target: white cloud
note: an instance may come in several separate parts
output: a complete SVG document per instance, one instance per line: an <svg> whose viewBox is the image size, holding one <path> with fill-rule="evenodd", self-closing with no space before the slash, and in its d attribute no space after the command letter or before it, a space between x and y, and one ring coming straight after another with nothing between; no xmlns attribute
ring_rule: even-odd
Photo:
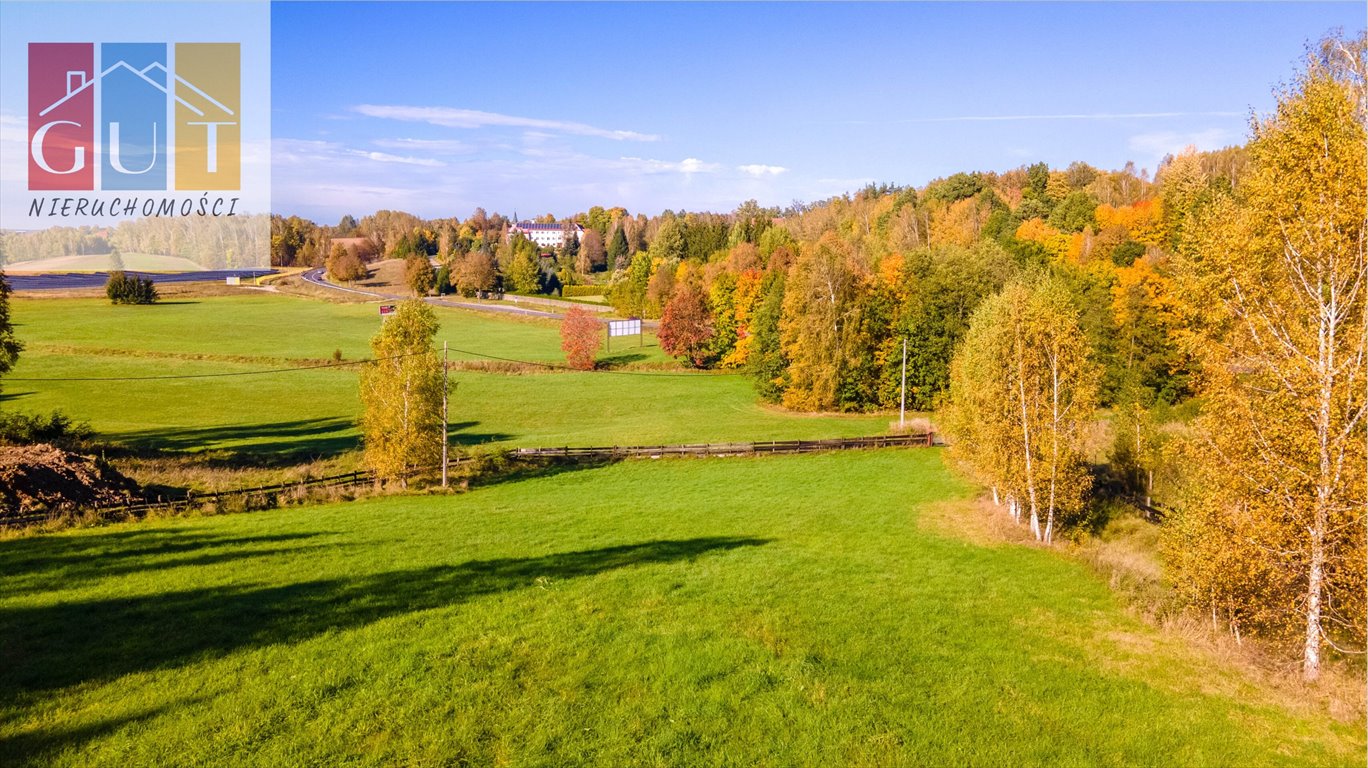
<svg viewBox="0 0 1368 768"><path fill-rule="evenodd" d="M1189 145L1194 146L1199 150L1214 150L1236 142L1238 138L1232 131L1220 128L1212 128L1200 131L1183 133L1172 131L1161 131L1135 135L1128 140L1129 150L1157 159L1169 154L1178 154Z"/></svg>
<svg viewBox="0 0 1368 768"><path fill-rule="evenodd" d="M347 154L378 162L402 164L429 167L440 167L445 164L435 159L396 155L384 152L357 150L347 150Z"/></svg>
<svg viewBox="0 0 1368 768"><path fill-rule="evenodd" d="M741 172L758 178L766 176L776 176L785 173L788 169L781 166L758 164L749 164L747 165L742 165L737 168Z"/></svg>
<svg viewBox="0 0 1368 768"><path fill-rule="evenodd" d="M509 127L538 129L556 133L603 138L622 141L658 141L660 136L632 131L606 129L576 122L524 117L459 108L363 104L353 107L353 111L371 117L423 123L456 128Z"/></svg>
<svg viewBox="0 0 1368 768"><path fill-rule="evenodd" d="M672 172L690 175L701 173L714 173L722 167L716 163L708 163L696 158L688 158L677 162L635 157L623 157L618 160L620 170L647 173L667 173Z"/></svg>
<svg viewBox="0 0 1368 768"><path fill-rule="evenodd" d="M413 151L422 151L443 154L466 154L474 151L475 147L465 142L456 140L438 139L395 138L397 139L380 139L372 142L377 146L386 148Z"/></svg>

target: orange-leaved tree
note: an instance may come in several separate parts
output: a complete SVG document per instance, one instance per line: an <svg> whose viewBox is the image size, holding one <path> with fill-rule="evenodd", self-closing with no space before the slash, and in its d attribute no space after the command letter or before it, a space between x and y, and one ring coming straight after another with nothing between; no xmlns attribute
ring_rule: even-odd
<svg viewBox="0 0 1368 768"><path fill-rule="evenodd" d="M566 354L568 366L580 370L592 370L595 366L595 359L602 342L602 326L592 313L581 307L573 307L564 315L561 325L561 347Z"/></svg>

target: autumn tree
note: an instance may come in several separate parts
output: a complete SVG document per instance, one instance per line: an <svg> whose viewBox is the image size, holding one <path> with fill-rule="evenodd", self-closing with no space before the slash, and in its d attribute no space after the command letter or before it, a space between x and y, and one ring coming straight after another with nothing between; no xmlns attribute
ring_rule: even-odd
<svg viewBox="0 0 1368 768"><path fill-rule="evenodd" d="M1050 544L1059 525L1082 512L1090 483L1082 453L1083 428L1095 415L1098 372L1068 296L1059 282L1047 280L1033 284L1014 282L975 311L963 346L952 365L951 414L948 423L955 438L957 454L995 489L1005 491L1012 515L1019 520L1023 506L1032 532L1038 540Z"/></svg>
<svg viewBox="0 0 1368 768"><path fill-rule="evenodd" d="M440 460L443 429L442 416L442 365L435 348L438 320L432 308L419 299L401 302L370 341L372 360L361 369L360 394L363 406L362 425L365 461L381 480L400 480L406 487L408 478L415 469L432 465Z"/></svg>
<svg viewBox="0 0 1368 768"><path fill-rule="evenodd" d="M529 240L519 237L513 242L511 261L506 271L512 290L522 293L539 293L542 289L542 271L536 245Z"/></svg>
<svg viewBox="0 0 1368 768"><path fill-rule="evenodd" d="M658 337L662 350L696 367L704 367L709 361L709 345L715 335L715 331L706 296L698 286L690 282L680 287L666 306L659 326Z"/></svg>
<svg viewBox="0 0 1368 768"><path fill-rule="evenodd" d="M1368 258L1365 254L1365 145L1364 42L1330 41L1290 88L1278 93L1275 113L1253 123L1250 164L1238 189L1215 200L1204 214L1189 218L1179 230L1188 238L1180 278L1194 326L1193 346L1205 372L1199 390L1209 407L1197 424L1200 437L1187 447L1200 479L1165 538L1181 595L1222 622L1299 646L1304 679L1317 679L1325 647L1362 652L1365 639L1365 508L1368 503L1368 471L1365 467L1368 396Z"/></svg>
<svg viewBox="0 0 1368 768"><path fill-rule="evenodd" d="M588 274L602 266L606 258L602 236L594 229L588 229L584 232L575 261L575 268L582 274Z"/></svg>
<svg viewBox="0 0 1368 768"><path fill-rule="evenodd" d="M326 263L326 270L329 277L333 280L348 283L364 279L369 275L364 263L353 251L340 243L334 243Z"/></svg>
<svg viewBox="0 0 1368 768"><path fill-rule="evenodd" d="M424 255L411 255L405 259L405 276L408 287L414 292L415 296L423 296L431 291L435 283L435 271L428 257Z"/></svg>
<svg viewBox="0 0 1368 768"><path fill-rule="evenodd" d="M566 353L567 363L570 367L580 370L592 370L595 366L595 359L603 342L602 325L591 312L581 307L572 307L563 317L560 328L562 350Z"/></svg>
<svg viewBox="0 0 1368 768"><path fill-rule="evenodd" d="M476 296L479 292L496 290L499 280L498 266L492 255L480 250L472 250L456 260L452 274L455 287L464 296Z"/></svg>
<svg viewBox="0 0 1368 768"><path fill-rule="evenodd" d="M799 410L814 411L835 409L838 403L838 393L852 356L865 340L861 335L859 296L862 267L849 247L833 235L827 234L813 246L804 247L790 270L785 286L783 314L780 326L782 350L789 362L788 385L783 395L783 405Z"/></svg>

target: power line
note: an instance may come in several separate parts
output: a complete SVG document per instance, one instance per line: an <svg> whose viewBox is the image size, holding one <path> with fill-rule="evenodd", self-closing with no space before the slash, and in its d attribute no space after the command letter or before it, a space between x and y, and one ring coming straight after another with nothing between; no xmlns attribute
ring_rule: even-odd
<svg viewBox="0 0 1368 768"><path fill-rule="evenodd" d="M535 361L529 361L506 358L451 347L450 351L496 361L512 363L580 373L593 373L644 376L667 377L697 377L704 374L685 372L616 370L612 369L594 369L586 371L561 364ZM739 376L744 374L738 373L709 373L708 376Z"/></svg>
<svg viewBox="0 0 1368 768"><path fill-rule="evenodd" d="M141 376L92 377L4 377L6 381L41 382L81 382L165 380L215 378L260 375L277 373L345 367L418 355L425 353L415 352L384 357L332 363L261 370L194 374L177 374Z"/></svg>
<svg viewBox="0 0 1368 768"><path fill-rule="evenodd" d="M323 364L259 370L194 374L174 374L143 376L77 377L4 377L4 381L19 382L103 382L180 380L264 375L324 369L348 367L423 354L427 352L414 352L391 356ZM450 351L475 357L502 362L579 373L594 373L657 377L697 377L705 374L684 372L650 371L637 371L602 369L584 371L560 364L507 358L451 347ZM744 375L739 373L711 373L705 375L718 377Z"/></svg>

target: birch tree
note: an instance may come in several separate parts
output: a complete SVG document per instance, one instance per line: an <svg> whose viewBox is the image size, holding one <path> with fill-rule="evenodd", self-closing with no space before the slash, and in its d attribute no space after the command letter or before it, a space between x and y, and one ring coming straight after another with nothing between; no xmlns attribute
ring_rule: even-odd
<svg viewBox="0 0 1368 768"><path fill-rule="evenodd" d="M1319 676L1325 646L1361 653L1365 635L1364 524L1368 490L1365 462L1368 374L1368 259L1365 255L1366 197L1363 44L1331 41L1292 86L1278 94L1275 114L1254 123L1250 167L1236 195L1217 200L1195 225L1182 279L1197 324L1193 343L1205 371L1201 392L1209 404L1192 452L1199 462L1202 489L1169 539L1169 548L1208 549L1228 536L1243 579L1203 571L1189 558L1178 557L1177 582L1192 603L1210 602L1213 618L1223 612L1235 630L1241 624L1299 645L1303 677L1310 682Z"/></svg>
<svg viewBox="0 0 1368 768"><path fill-rule="evenodd" d="M1031 531L1040 542L1051 543L1060 525L1082 510L1090 481L1081 453L1082 431L1096 409L1098 373L1066 291L1051 280L1032 285L1012 283L976 310L964 344L952 365L950 422L956 453L992 486L996 502L1004 494L1010 514L1019 522L1024 508Z"/></svg>
<svg viewBox="0 0 1368 768"><path fill-rule="evenodd" d="M420 300L408 300L399 304L395 313L389 316L371 341L373 361L362 368L360 376L360 394L363 405L362 424L365 460L381 480L399 480L406 488L408 475L415 469L439 463L442 450L442 364L434 347L438 321L431 307Z"/></svg>

